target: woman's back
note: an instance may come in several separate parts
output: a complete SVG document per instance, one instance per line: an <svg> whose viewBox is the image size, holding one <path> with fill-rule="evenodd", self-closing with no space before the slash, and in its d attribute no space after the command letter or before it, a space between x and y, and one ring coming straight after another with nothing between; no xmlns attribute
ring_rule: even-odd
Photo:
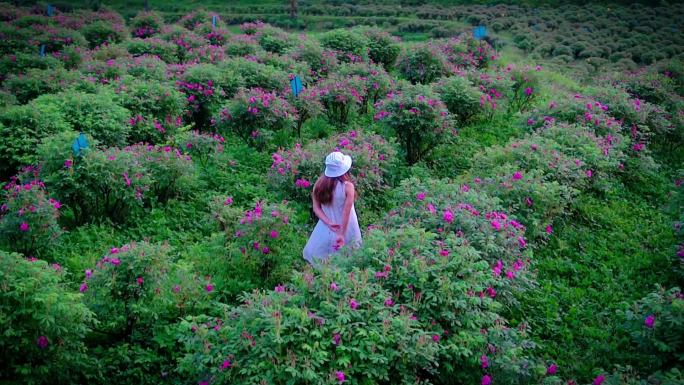
<svg viewBox="0 0 684 385"><path fill-rule="evenodd" d="M304 258L310 262L316 259L322 259L327 257L336 251L334 244L336 234L329 229L321 220L319 220L304 250ZM321 204L321 208L330 221L338 224L342 223L344 214L344 207L346 199L345 184L350 182L338 181L334 187L331 202L325 204ZM346 245L357 246L361 241L361 234L357 216L353 203L352 204L347 229L344 235ZM353 196L348 199L354 199Z"/></svg>

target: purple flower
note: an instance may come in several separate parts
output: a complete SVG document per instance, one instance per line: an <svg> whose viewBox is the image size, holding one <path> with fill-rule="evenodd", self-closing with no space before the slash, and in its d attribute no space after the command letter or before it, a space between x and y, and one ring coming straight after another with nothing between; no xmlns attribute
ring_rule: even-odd
<svg viewBox="0 0 684 385"><path fill-rule="evenodd" d="M605 376L601 374L594 379L592 384L595 385L600 385L604 382L605 378Z"/></svg>
<svg viewBox="0 0 684 385"><path fill-rule="evenodd" d="M71 159L66 159L64 163L64 167L68 169L71 168L73 163Z"/></svg>
<svg viewBox="0 0 684 385"><path fill-rule="evenodd" d="M520 171L516 171L513 175L512 179L514 180L518 180L522 179L522 173Z"/></svg>
<svg viewBox="0 0 684 385"><path fill-rule="evenodd" d="M445 222L450 223L452 223L454 219L454 217L453 213L449 210L445 210L443 214L443 218Z"/></svg>
<svg viewBox="0 0 684 385"><path fill-rule="evenodd" d="M356 300L355 299L351 299L349 302L349 305L352 310L356 310L358 306L358 304Z"/></svg>
<svg viewBox="0 0 684 385"><path fill-rule="evenodd" d="M92 270L90 269L86 269L85 271L85 275L86 279L87 279L91 278L92 274Z"/></svg>
<svg viewBox="0 0 684 385"><path fill-rule="evenodd" d="M389 298L384 301L384 305L389 307L393 305L393 300L390 298Z"/></svg>
<svg viewBox="0 0 684 385"><path fill-rule="evenodd" d="M485 375L482 377L481 384L482 385L491 385L492 381L491 377L489 375Z"/></svg>
<svg viewBox="0 0 684 385"><path fill-rule="evenodd" d="M333 336L333 344L337 346L340 344L341 340L341 335L339 333L335 333Z"/></svg>
<svg viewBox="0 0 684 385"><path fill-rule="evenodd" d="M49 342L46 336L42 335L37 339L37 345L42 349L46 349L49 344Z"/></svg>
<svg viewBox="0 0 684 385"><path fill-rule="evenodd" d="M424 192L420 192L416 194L416 199L419 201L423 201L425 199L426 195L426 193Z"/></svg>
<svg viewBox="0 0 684 385"><path fill-rule="evenodd" d="M344 372L340 371L336 371L335 374L337 381L341 383L345 382L345 376Z"/></svg>
<svg viewBox="0 0 684 385"><path fill-rule="evenodd" d="M285 292L285 288L284 285L280 284L281 285L278 285L274 288L275 292Z"/></svg>
<svg viewBox="0 0 684 385"><path fill-rule="evenodd" d="M489 367L489 363L488 358L487 356L483 354L480 358L481 366L484 369Z"/></svg>
<svg viewBox="0 0 684 385"><path fill-rule="evenodd" d="M24 232L28 232L29 230L29 224L26 222L22 222L19 227L20 231Z"/></svg>
<svg viewBox="0 0 684 385"><path fill-rule="evenodd" d="M525 95L529 97L530 96L532 95L533 91L534 90L530 87L527 87L524 92L525 92Z"/></svg>
<svg viewBox="0 0 684 385"><path fill-rule="evenodd" d="M335 291L339 290L339 289L336 283L334 282L333 281L330 285L330 290Z"/></svg>
<svg viewBox="0 0 684 385"><path fill-rule="evenodd" d="M84 293L88 288L87 282L86 284L85 282L81 284L79 290L82 293Z"/></svg>
<svg viewBox="0 0 684 385"><path fill-rule="evenodd" d="M207 284L205 288L207 292L212 292L214 288L214 286L210 283L211 284Z"/></svg>
<svg viewBox="0 0 684 385"><path fill-rule="evenodd" d="M231 362L228 360L224 360L221 365L220 368L220 370L224 370L231 367Z"/></svg>
<svg viewBox="0 0 684 385"><path fill-rule="evenodd" d="M652 314L645 318L644 323L647 328L652 329L654 326L655 318L656 317Z"/></svg>
<svg viewBox="0 0 684 385"><path fill-rule="evenodd" d="M547 369L546 375L555 375L557 371L557 365L555 364L551 364Z"/></svg>
<svg viewBox="0 0 684 385"><path fill-rule="evenodd" d="M270 237L272 238L276 238L280 235L279 234L276 230L272 230L270 233Z"/></svg>

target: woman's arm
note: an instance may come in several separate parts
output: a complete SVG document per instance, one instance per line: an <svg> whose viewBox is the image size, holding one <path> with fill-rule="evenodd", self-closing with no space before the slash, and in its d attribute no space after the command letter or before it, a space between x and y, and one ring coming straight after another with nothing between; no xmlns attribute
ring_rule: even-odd
<svg viewBox="0 0 684 385"><path fill-rule="evenodd" d="M317 217L327 226L333 231L338 231L341 225L332 223L328 217L327 217L322 209L320 202L316 198L315 194L312 194L312 200L313 210Z"/></svg>
<svg viewBox="0 0 684 385"><path fill-rule="evenodd" d="M343 208L343 216L340 232L343 237L346 233L349 221L352 206L354 202L355 194L355 188L353 183L349 182L345 182L345 200Z"/></svg>

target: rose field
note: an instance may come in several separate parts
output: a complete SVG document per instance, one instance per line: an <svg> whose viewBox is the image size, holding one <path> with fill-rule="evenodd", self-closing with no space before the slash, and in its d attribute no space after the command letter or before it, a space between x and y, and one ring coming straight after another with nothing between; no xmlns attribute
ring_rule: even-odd
<svg viewBox="0 0 684 385"><path fill-rule="evenodd" d="M523 1L519 2L414 0L112 1L81 0L49 3L20 0L0 6L0 384L382 385L684 385L684 3ZM359 248L344 247L315 269L301 255L316 222L310 195L331 150L350 155L363 243Z"/></svg>

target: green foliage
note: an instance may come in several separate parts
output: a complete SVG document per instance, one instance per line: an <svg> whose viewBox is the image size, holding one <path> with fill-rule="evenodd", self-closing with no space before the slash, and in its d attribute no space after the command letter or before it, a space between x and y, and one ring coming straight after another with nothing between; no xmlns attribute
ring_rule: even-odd
<svg viewBox="0 0 684 385"><path fill-rule="evenodd" d="M418 85L407 85L396 93L389 94L386 99L380 101L377 105L378 112L374 115L376 120L380 120L393 130L405 152L409 165L413 165L427 154L448 135L451 134L451 122L447 114L447 109L443 102L434 94L430 87Z"/></svg>
<svg viewBox="0 0 684 385"><path fill-rule="evenodd" d="M286 32L277 28L270 27L266 28L263 28L258 36L259 45L266 51L281 54L294 45L294 39Z"/></svg>
<svg viewBox="0 0 684 385"><path fill-rule="evenodd" d="M454 76L443 80L437 87L440 97L450 112L458 121L462 126L478 114L481 108L480 103L481 92L466 78L458 76Z"/></svg>
<svg viewBox="0 0 684 385"><path fill-rule="evenodd" d="M94 314L83 304L81 295L68 288L62 280L65 274L58 264L49 265L44 261L24 259L21 255L0 251L0 324L3 330L3 337L0 341L0 358L3 363L0 375L4 380L15 383L36 384L66 383L87 381L92 362L86 353L84 338L95 323Z"/></svg>
<svg viewBox="0 0 684 385"><path fill-rule="evenodd" d="M109 44L117 43L125 39L125 35L123 26L113 24L103 20L97 20L81 28L81 32L88 42L91 49L106 43Z"/></svg>
<svg viewBox="0 0 684 385"><path fill-rule="evenodd" d="M272 92L265 92L257 87L253 89L242 89L226 104L220 110L212 119L213 124L216 129L225 134L232 133L247 143L253 144L258 148L262 148L271 143L274 135L279 131L286 131L293 128L296 117L296 110L283 98Z"/></svg>
<svg viewBox="0 0 684 385"><path fill-rule="evenodd" d="M367 53L369 41L367 37L360 33L342 29L336 29L321 35L319 39L323 47L333 50L338 52L338 59L343 62L358 61L359 59L363 60L369 54Z"/></svg>
<svg viewBox="0 0 684 385"><path fill-rule="evenodd" d="M395 39L388 33L379 29L369 29L362 32L368 39L368 57L374 62L382 65L388 71L393 67L399 55L401 48Z"/></svg>
<svg viewBox="0 0 684 385"><path fill-rule="evenodd" d="M199 267L210 274L217 286L217 292L220 298L233 302L243 292L249 292L257 288L265 288L289 281L293 268L301 264L300 251L295 245L301 242L290 219L294 213L291 208L284 204L272 204L265 202L256 202L254 208L244 211L232 203L233 198L216 197L211 205L211 214L221 231L225 232L224 241L225 245L220 252L222 262L217 265L215 259L205 260L199 263Z"/></svg>
<svg viewBox="0 0 684 385"><path fill-rule="evenodd" d="M371 271L355 270L349 273L326 269L320 272L297 273L292 283L287 286L278 286L273 292L258 292L245 296L245 303L234 309L230 318L186 318L181 325L186 334L181 338L187 352L180 363L179 369L196 381L206 381L210 379L216 384L251 384L257 377L273 383L299 382L304 383L333 384L344 380L354 383L361 379L380 384L413 384L418 373L433 362L439 345L398 306L388 306L384 302L393 296L373 280ZM270 360L261 360L266 355ZM204 342L209 341L208 350Z"/></svg>
<svg viewBox="0 0 684 385"><path fill-rule="evenodd" d="M56 133L68 131L71 127L60 107L54 104L38 103L31 103L23 106L12 106L0 111L0 134L4 139L0 145L0 175L7 177L14 174L20 166L34 163L36 159L35 154L36 146L43 138Z"/></svg>
<svg viewBox="0 0 684 385"><path fill-rule="evenodd" d="M75 83L79 80L79 74L76 72L57 67L58 68L40 69L29 68L26 73L16 75L12 74L3 82L3 88L14 95L19 103L25 104L41 95L55 93Z"/></svg>
<svg viewBox="0 0 684 385"><path fill-rule="evenodd" d="M53 95L45 95L35 99L35 104L42 105L42 104L53 105L64 114L64 118L73 130L86 133L102 144L110 146L123 146L128 142L129 132L131 128L128 122L130 111L120 105L115 94L110 90L102 88L95 93L88 93L73 91L69 91Z"/></svg>
<svg viewBox="0 0 684 385"><path fill-rule="evenodd" d="M0 244L7 250L19 252L26 255L37 256L48 247L55 243L61 232L57 221L61 203L47 196L43 183L34 180L24 183L15 177L5 188L2 206L0 206ZM31 173L30 169L25 173Z"/></svg>
<svg viewBox="0 0 684 385"><path fill-rule="evenodd" d="M418 83L425 84L431 83L441 77L448 74L448 67L446 59L436 47L426 44L410 47L400 59L398 68L402 76L414 84Z"/></svg>
<svg viewBox="0 0 684 385"><path fill-rule="evenodd" d="M128 141L134 143L140 142L153 143L163 143L164 139L173 135L178 128L178 123L185 111L187 102L184 94L174 88L167 82L162 82L154 80L144 80L126 77L119 84L117 88L119 102L133 117L130 121L132 125Z"/></svg>

